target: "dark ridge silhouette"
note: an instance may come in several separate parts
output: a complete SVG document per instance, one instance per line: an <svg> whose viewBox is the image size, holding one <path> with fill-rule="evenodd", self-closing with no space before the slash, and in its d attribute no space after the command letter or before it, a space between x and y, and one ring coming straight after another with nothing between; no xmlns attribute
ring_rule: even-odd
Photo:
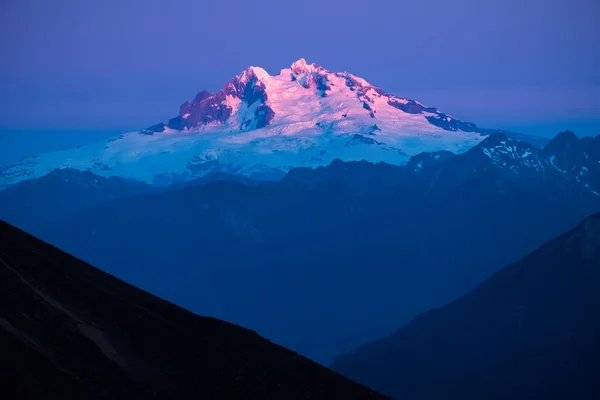
<svg viewBox="0 0 600 400"><path fill-rule="evenodd" d="M444 307L421 315L389 337L369 344L334 361L333 368L351 378L399 399L600 399L600 212L586 219L575 228L542 246L518 262L498 272L468 294Z"/></svg>
<svg viewBox="0 0 600 400"><path fill-rule="evenodd" d="M99 399L190 398L199 399L380 399L384 397L288 350L270 342L247 329L215 319L200 317L123 282L5 223L0 221L0 350L2 357L0 369L3 399L41 399L56 398Z"/></svg>

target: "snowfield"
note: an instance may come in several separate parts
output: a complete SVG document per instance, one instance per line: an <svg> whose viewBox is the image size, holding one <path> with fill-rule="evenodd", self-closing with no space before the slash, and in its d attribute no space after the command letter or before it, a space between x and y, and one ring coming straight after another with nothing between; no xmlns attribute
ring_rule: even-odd
<svg viewBox="0 0 600 400"><path fill-rule="evenodd" d="M199 177L209 172L219 171L240 174L261 179L277 179L294 167L327 165L337 158L346 161L364 160L402 165L412 156L422 152L449 151L460 154L487 138L487 133L470 123L463 123L418 102L390 95L348 72L334 73L302 59L273 77L260 67L250 67L213 95L202 91L194 101L183 103L179 116L165 124L139 131L126 133L109 141L95 143L57 152L34 155L0 171L0 188L23 180L41 176L56 168L72 168L89 171L104 176L121 176L160 185Z"/></svg>

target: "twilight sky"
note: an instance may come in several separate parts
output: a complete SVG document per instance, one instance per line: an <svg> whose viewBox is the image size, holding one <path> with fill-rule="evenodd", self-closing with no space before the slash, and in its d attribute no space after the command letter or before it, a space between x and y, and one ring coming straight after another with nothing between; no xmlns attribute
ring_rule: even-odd
<svg viewBox="0 0 600 400"><path fill-rule="evenodd" d="M486 127L498 127L547 136L568 128L580 134L600 134L600 2L596 0L369 0L323 0L312 2L277 0L103 0L1 0L0 13L0 130L125 130L141 128L176 115L180 103L191 98L201 89L216 90L249 65L260 65L273 75L301 57L335 71L347 70L396 95L413 98L456 117Z"/></svg>

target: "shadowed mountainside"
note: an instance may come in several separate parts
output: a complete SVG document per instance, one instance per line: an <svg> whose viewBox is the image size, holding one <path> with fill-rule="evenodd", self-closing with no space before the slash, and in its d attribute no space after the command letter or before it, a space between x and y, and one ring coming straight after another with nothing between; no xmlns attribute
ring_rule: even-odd
<svg viewBox="0 0 600 400"><path fill-rule="evenodd" d="M542 246L518 262L499 271L471 292L446 306L421 315L389 337L369 344L336 360L333 365L334 369L375 389L399 399L585 399L600 398L600 212L586 219L575 228Z"/></svg>
<svg viewBox="0 0 600 400"><path fill-rule="evenodd" d="M5 223L0 221L0 353L2 357L0 375L5 398L69 398L104 399L125 398L132 399L155 398L259 399L384 399L384 397L288 350L263 339L254 332L216 319L200 317L123 282Z"/></svg>

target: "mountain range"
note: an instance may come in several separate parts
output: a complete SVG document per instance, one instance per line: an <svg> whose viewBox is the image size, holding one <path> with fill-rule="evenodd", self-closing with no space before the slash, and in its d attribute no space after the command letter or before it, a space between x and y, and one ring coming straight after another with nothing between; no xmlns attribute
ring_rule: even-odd
<svg viewBox="0 0 600 400"><path fill-rule="evenodd" d="M497 132L460 155L445 151L415 155L403 167L382 163L335 161L325 167L292 169L281 181L260 182L236 175L217 174L159 189L137 182L101 178L91 173L72 170L54 172L45 177L21 183L0 192L0 204L12 203L11 215L41 215L27 220L27 230L68 252L116 276L200 314L215 316L253 329L270 339L324 364L361 344L389 334L419 313L444 304L464 294L500 268L514 262L544 242L566 231L591 213L600 211L599 138L580 138L569 132L560 133L542 149ZM102 194L97 193L87 180L103 183ZM54 215L47 205L66 202ZM69 189L52 191L58 180ZM118 187L131 184L129 192ZM9 208L0 207L0 215Z"/></svg>
<svg viewBox="0 0 600 400"><path fill-rule="evenodd" d="M600 214L594 214L563 235L548 242L517 262L497 272L471 292L445 306L420 315L388 337L368 344L336 360L332 368L351 378L398 399L594 399L600 397Z"/></svg>
<svg viewBox="0 0 600 400"><path fill-rule="evenodd" d="M600 136L580 138L568 130L549 140L477 127L411 99L396 97L347 72L332 72L302 59L273 77L260 67L249 67L214 94L204 91L182 105L176 118L90 145L27 157L0 170L0 218L46 241L49 245L0 221L0 296L5 307L0 310L1 350L8 361L1 372L13 397L42 398L46 392L81 398L178 398L202 395L211 398L383 398L314 362L321 363L375 390L398 399L447 398L581 398L598 393L600 310L598 260L600 240Z"/></svg>
<svg viewBox="0 0 600 400"><path fill-rule="evenodd" d="M0 188L28 179L42 176L55 169L72 168L108 177L117 176L163 186L200 177L210 172L223 172L261 179L279 179L295 167L328 165L334 160L383 162L402 166L413 156L423 152L449 151L453 153L463 153L479 143L495 131L481 128L472 123L464 122L417 101L392 95L347 72L333 72L301 59L272 77L261 67L249 67L215 93L200 91L193 100L182 103L177 116L164 123L99 142L60 151L29 156L12 165L0 168ZM543 146L547 140L537 137L505 132L508 137Z"/></svg>
<svg viewBox="0 0 600 400"><path fill-rule="evenodd" d="M254 332L217 319L201 317L131 286L5 223L0 221L0 347L2 357L0 375L3 397L11 399L261 399L386 399L376 393L261 337Z"/></svg>

